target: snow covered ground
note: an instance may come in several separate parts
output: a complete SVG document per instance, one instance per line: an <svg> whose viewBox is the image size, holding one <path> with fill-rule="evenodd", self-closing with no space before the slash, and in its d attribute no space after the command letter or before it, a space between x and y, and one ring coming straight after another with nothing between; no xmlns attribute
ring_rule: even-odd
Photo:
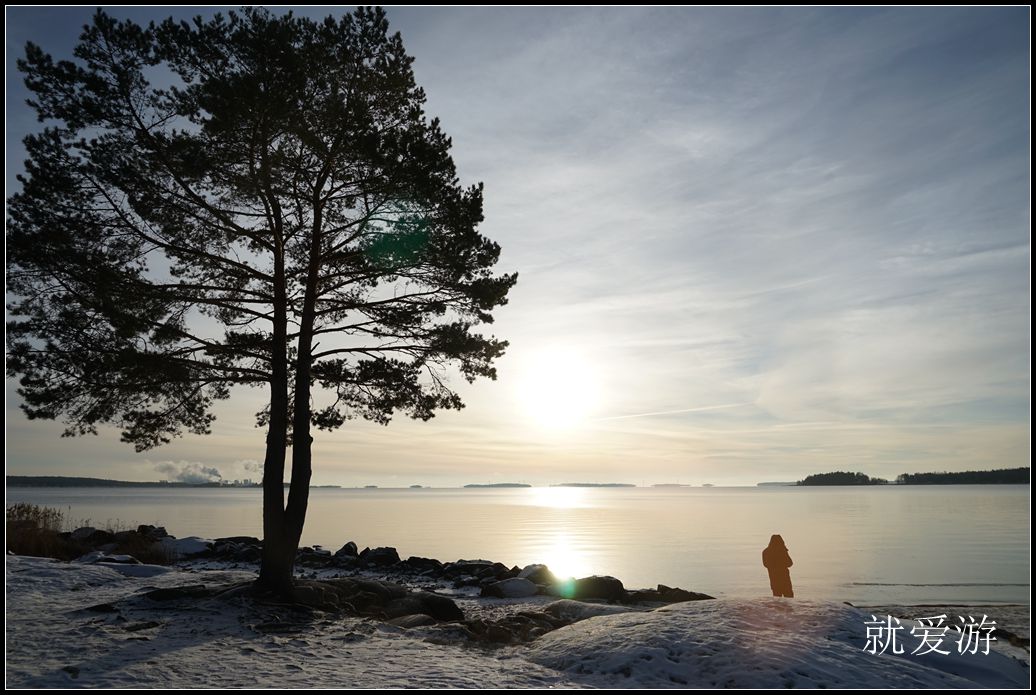
<svg viewBox="0 0 1036 695"><path fill-rule="evenodd" d="M594 616L546 634L530 644L493 648L471 644L442 627L404 629L368 620L315 613L301 617L277 606L259 610L242 602L212 599L169 605L140 597L143 591L158 587L228 584L254 578L254 572L67 563L45 559L8 556L6 562L6 683L13 687L457 687L466 688L573 687L992 687L1027 687L1029 667L1006 654L910 656L916 642L904 637L904 656L872 655L864 652L866 612L840 603L772 599L697 601L646 611L567 602L564 609ZM550 598L522 599L469 599L457 601L467 613L487 617L521 607L542 607Z"/></svg>

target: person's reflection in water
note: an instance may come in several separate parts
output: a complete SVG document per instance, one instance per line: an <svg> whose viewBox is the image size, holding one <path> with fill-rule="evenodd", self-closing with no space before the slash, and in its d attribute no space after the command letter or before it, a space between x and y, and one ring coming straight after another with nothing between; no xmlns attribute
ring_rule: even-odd
<svg viewBox="0 0 1036 695"><path fill-rule="evenodd" d="M768 570L771 589L774 596L794 597L789 569L793 563L781 535L773 534L767 547L762 552L762 563Z"/></svg>

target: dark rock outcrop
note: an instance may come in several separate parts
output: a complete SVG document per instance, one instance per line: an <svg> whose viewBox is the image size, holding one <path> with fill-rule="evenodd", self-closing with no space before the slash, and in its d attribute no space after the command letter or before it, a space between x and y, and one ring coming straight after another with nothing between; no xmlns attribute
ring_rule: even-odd
<svg viewBox="0 0 1036 695"><path fill-rule="evenodd" d="M398 564L400 560L397 550L393 547L379 547L372 550L367 547L359 556L361 560L370 565L380 566L384 567Z"/></svg>

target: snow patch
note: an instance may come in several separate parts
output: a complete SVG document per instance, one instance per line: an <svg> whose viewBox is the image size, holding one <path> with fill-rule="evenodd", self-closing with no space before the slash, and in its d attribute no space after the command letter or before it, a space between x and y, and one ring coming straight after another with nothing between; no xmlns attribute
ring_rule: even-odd
<svg viewBox="0 0 1036 695"><path fill-rule="evenodd" d="M527 658L540 665L555 668L585 685L620 687L846 688L933 687L1027 687L1029 670L1015 660L1001 654L910 656L921 640L902 631L904 655L865 653L867 614L846 604L780 599L736 600L730 599L675 604L652 611L593 617L547 634L532 644Z"/></svg>

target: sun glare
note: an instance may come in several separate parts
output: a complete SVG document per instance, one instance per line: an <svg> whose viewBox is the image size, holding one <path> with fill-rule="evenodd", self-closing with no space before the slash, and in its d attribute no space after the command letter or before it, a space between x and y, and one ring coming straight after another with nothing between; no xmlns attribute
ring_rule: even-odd
<svg viewBox="0 0 1036 695"><path fill-rule="evenodd" d="M590 506L587 497L587 492L586 488L570 487L536 487L530 489L530 504L534 506L564 509L580 508Z"/></svg>
<svg viewBox="0 0 1036 695"><path fill-rule="evenodd" d="M565 429L577 426L585 421L598 407L600 396L599 377L584 356L571 349L552 348L538 352L529 359L519 386L522 409L528 417L542 427L553 429Z"/></svg>

